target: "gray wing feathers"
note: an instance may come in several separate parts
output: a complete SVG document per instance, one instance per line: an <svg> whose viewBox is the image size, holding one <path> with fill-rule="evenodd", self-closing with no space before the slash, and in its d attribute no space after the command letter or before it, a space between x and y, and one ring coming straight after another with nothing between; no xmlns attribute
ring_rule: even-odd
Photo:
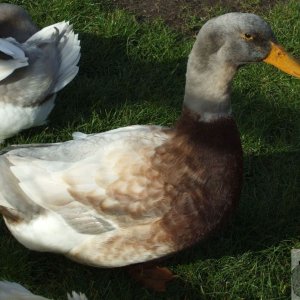
<svg viewBox="0 0 300 300"><path fill-rule="evenodd" d="M113 230L116 228L105 219L101 218L85 207L79 203L75 202L71 208L72 203L60 208L56 207L54 210L60 214L65 220L71 226L77 230L75 231L85 234L98 234Z"/></svg>
<svg viewBox="0 0 300 300"><path fill-rule="evenodd" d="M77 65L79 61L80 57L80 42L78 38L78 34L74 34L74 31L72 30L72 26L66 23L68 25L65 33L58 46L60 54L61 60L61 64L59 69L59 73L57 82L53 91L54 93L57 92L66 86L70 82L72 81L77 74L79 69Z"/></svg>
<svg viewBox="0 0 300 300"><path fill-rule="evenodd" d="M58 51L59 52L60 62L56 83L51 93L56 93L72 81L77 74L79 69L77 65L79 61L80 57L80 42L78 38L78 34L74 33L72 25L67 22L63 21L44 28L38 32L28 39L26 43L30 45L48 43L55 43Z"/></svg>
<svg viewBox="0 0 300 300"><path fill-rule="evenodd" d="M24 51L19 47L18 48L17 42L13 42L13 39L0 39L0 52L1 52L11 57L11 59L0 59L0 81L6 78L11 74L17 69L24 67L28 65L28 59L25 55Z"/></svg>

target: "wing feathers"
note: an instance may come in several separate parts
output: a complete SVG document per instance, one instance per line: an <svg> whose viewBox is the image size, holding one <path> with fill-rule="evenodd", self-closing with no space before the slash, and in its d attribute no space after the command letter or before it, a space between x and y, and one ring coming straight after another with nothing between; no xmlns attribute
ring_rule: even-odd
<svg viewBox="0 0 300 300"><path fill-rule="evenodd" d="M0 205L26 212L43 208L59 215L73 228L78 232L92 235L114 230L121 227L147 223L157 219L168 210L168 203L160 204L162 195L163 183L158 180L157 172L151 169L150 158L155 148L169 138L159 127L134 126L127 128L123 128L100 134L83 136L78 139L49 147L33 147L12 150L0 158Z"/></svg>
<svg viewBox="0 0 300 300"><path fill-rule="evenodd" d="M19 47L15 44L6 39L1 39L0 37L0 52L2 52L11 57L11 59L0 59L0 81L6 78L7 77L17 69L23 67L28 66L28 59L25 55L24 51Z"/></svg>
<svg viewBox="0 0 300 300"><path fill-rule="evenodd" d="M57 45L58 53L59 51L60 63L56 83L51 93L55 93L63 88L74 79L77 74L79 69L77 65L79 61L80 57L80 42L78 38L78 34L75 34L73 30L73 26L67 22L63 21L46 27L39 31L26 41L27 44L32 44L37 45L47 43L53 43Z"/></svg>

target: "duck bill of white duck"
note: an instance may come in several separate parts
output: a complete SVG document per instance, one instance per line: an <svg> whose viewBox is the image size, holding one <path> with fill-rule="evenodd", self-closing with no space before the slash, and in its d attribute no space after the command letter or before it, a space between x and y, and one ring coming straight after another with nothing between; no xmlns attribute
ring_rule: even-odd
<svg viewBox="0 0 300 300"><path fill-rule="evenodd" d="M298 78L300 78L300 62L287 53L285 49L281 46L273 42L271 42L271 49L269 53L265 59L263 61L276 67L286 73Z"/></svg>

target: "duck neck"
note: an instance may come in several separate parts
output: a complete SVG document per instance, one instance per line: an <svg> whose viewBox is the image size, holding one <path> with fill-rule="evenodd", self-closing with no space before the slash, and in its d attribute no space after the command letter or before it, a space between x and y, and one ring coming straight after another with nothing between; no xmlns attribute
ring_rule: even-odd
<svg viewBox="0 0 300 300"><path fill-rule="evenodd" d="M226 117L231 114L231 105L230 101L231 87L232 80L237 70L236 66L224 61L223 57L224 47L222 47L216 51L208 54L208 47L202 46L204 45L197 40L189 57L187 68L184 102L184 106L194 113L198 114L201 121L211 121L222 117Z"/></svg>

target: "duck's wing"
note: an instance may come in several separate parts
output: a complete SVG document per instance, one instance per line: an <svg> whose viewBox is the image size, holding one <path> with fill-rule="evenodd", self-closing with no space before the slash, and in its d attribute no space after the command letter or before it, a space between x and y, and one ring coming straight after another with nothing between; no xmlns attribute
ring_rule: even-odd
<svg viewBox="0 0 300 300"><path fill-rule="evenodd" d="M24 67L28 65L28 58L26 57L24 52L22 48L12 39L0 39L0 82L11 74L17 69Z"/></svg>
<svg viewBox="0 0 300 300"><path fill-rule="evenodd" d="M48 300L50 299L44 297L32 294L31 292L19 284L14 282L4 281L0 281L0 300Z"/></svg>
<svg viewBox="0 0 300 300"><path fill-rule="evenodd" d="M49 26L44 28L36 33L26 41L26 44L33 46L44 47L46 43L50 46L57 48L58 52L59 60L59 67L57 71L55 84L52 90L52 93L56 93L67 85L77 75L79 68L77 65L79 61L80 57L80 42L78 38L78 34L75 34L73 30L73 26L67 22L63 21Z"/></svg>
<svg viewBox="0 0 300 300"><path fill-rule="evenodd" d="M162 201L161 195L164 183L159 182L157 174L151 167L151 160L157 147L166 142L170 138L170 134L160 127L148 126L131 126L100 134L90 135L83 138L47 147L32 147L13 150L0 157L0 201L1 211L7 219L24 220L28 222L38 216L54 213L76 231L82 234L100 234L122 227L128 227L155 221L168 211L168 203Z"/></svg>
<svg viewBox="0 0 300 300"><path fill-rule="evenodd" d="M36 33L25 42L21 44L12 38L2 39L2 45L0 42L0 50L3 53L1 60L1 52L0 53L0 85L0 101L24 107L40 105L68 84L76 75L79 69L77 65L80 58L80 42L71 25L67 22L62 22L46 27ZM9 64L9 68L1 67Z"/></svg>

